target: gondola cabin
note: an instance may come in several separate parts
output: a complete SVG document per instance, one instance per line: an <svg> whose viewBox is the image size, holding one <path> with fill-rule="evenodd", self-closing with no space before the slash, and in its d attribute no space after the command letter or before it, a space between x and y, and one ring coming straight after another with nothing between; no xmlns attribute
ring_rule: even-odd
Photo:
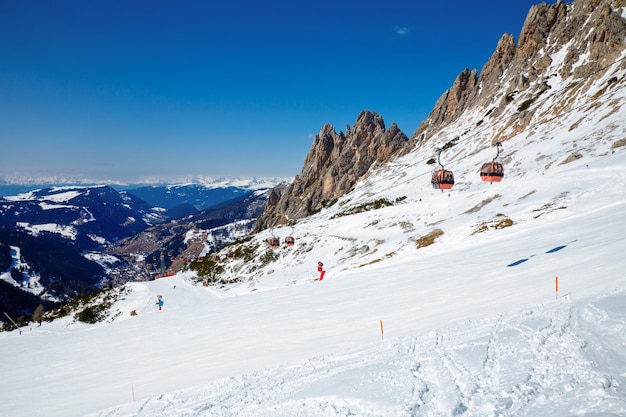
<svg viewBox="0 0 626 417"><path fill-rule="evenodd" d="M280 241L278 237L272 237L268 239L268 242L271 248L274 249L278 249L280 246Z"/></svg>
<svg viewBox="0 0 626 417"><path fill-rule="evenodd" d="M480 170L480 175L482 180L486 182L499 182L503 179L504 175L503 171L503 167L501 163L492 161L493 162L488 162L483 164Z"/></svg>
<svg viewBox="0 0 626 417"><path fill-rule="evenodd" d="M227 253L227 259L230 260L234 260L235 258L235 253L231 251Z"/></svg>
<svg viewBox="0 0 626 417"><path fill-rule="evenodd" d="M480 176L483 181L492 183L495 182L499 182L503 179L504 175L502 163L496 162L500 152L501 142L497 142L492 146L496 146L497 150L497 154L492 161L483 164L480 170Z"/></svg>
<svg viewBox="0 0 626 417"><path fill-rule="evenodd" d="M285 239L285 244L288 246L294 246L295 242L295 238L292 236L287 236Z"/></svg>
<svg viewBox="0 0 626 417"><path fill-rule="evenodd" d="M221 258L219 254L214 254L213 257L213 262L218 263L221 261Z"/></svg>
<svg viewBox="0 0 626 417"><path fill-rule="evenodd" d="M432 176L431 183L434 189L450 190L454 184L454 177L453 172L448 170L443 169L440 169L433 171Z"/></svg>

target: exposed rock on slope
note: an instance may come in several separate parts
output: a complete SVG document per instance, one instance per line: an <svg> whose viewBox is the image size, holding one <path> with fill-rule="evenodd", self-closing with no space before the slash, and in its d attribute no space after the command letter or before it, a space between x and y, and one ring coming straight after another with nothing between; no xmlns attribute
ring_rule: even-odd
<svg viewBox="0 0 626 417"><path fill-rule="evenodd" d="M517 46L512 35L506 34L500 39L494 52L478 76L478 71L466 69L460 73L450 89L441 96L427 119L422 122L412 136L420 142L456 119L468 109L483 109L485 115L494 118L511 113L509 126L515 124L516 128L507 132L513 133L525 129L530 121L530 117L525 110L544 92L550 88L547 81L551 76L571 81L571 87L562 93L564 97L575 94L578 88L584 88L584 81L600 77L609 64L613 63L623 53L626 34L626 21L619 10L626 4L625 0L579 0L568 4L560 0L551 6L545 3L532 6L522 28ZM564 55L563 64L553 71L551 67L554 57ZM502 129L501 135L494 137L493 141L506 141L508 137Z"/></svg>
<svg viewBox="0 0 626 417"><path fill-rule="evenodd" d="M347 125L345 133L341 132L337 133L330 124L326 124L315 138L311 149L305 160L302 170L282 193L277 188L270 196L264 213L257 222L257 228L261 229L287 223L291 220L302 218L318 211L330 202L348 192L358 180L365 176L372 166L387 161L394 155L402 153L403 149L407 149L407 137L394 123L387 131L382 117L375 112L363 111L358 117L352 129Z"/></svg>

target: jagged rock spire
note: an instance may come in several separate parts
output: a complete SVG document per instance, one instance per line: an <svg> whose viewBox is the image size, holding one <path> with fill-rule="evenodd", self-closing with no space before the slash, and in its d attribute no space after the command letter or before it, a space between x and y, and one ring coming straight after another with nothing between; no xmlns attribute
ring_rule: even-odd
<svg viewBox="0 0 626 417"><path fill-rule="evenodd" d="M349 191L359 179L363 178L374 164L381 163L407 148L408 137L394 124L387 130L380 114L366 110L359 114L351 130L348 125L345 133L341 132L337 133L332 125L326 124L316 136L301 171L284 191L279 199L270 199L264 213L257 222L257 229L261 229L287 223L291 220L302 218L322 209L325 205Z"/></svg>

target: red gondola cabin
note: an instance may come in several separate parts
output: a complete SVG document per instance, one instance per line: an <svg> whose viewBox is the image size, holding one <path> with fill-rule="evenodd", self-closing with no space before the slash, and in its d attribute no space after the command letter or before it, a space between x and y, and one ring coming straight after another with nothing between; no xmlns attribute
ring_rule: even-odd
<svg viewBox="0 0 626 417"><path fill-rule="evenodd" d="M442 169L438 169L433 172L431 182L432 186L436 189L447 190L451 189L454 184L454 176L452 172L448 170Z"/></svg>
<svg viewBox="0 0 626 417"><path fill-rule="evenodd" d="M502 164L498 162L493 161L489 162L483 164L480 170L480 175L482 180L488 182L499 182L504 178L503 168Z"/></svg>
<svg viewBox="0 0 626 417"><path fill-rule="evenodd" d="M483 164L480 170L480 176L483 181L492 183L495 182L499 182L504 178L503 165L495 160L499 157L501 142L497 142L492 145L497 147L497 153L492 162L488 162Z"/></svg>
<svg viewBox="0 0 626 417"><path fill-rule="evenodd" d="M453 171L445 170L443 165L440 160L440 156L443 149L438 147L437 151L438 153L437 157L437 161L440 165L440 169L434 170L432 174L431 183L434 189L446 190L450 190L454 184L454 176L452 172Z"/></svg>
<svg viewBox="0 0 626 417"><path fill-rule="evenodd" d="M280 241L278 237L272 237L268 239L268 242L271 248L274 249L278 249L280 246Z"/></svg>

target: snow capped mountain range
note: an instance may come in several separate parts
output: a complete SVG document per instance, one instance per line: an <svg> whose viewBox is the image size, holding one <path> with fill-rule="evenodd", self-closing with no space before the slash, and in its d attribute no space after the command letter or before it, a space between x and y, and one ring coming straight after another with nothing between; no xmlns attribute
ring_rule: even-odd
<svg viewBox="0 0 626 417"><path fill-rule="evenodd" d="M14 187L21 190L25 188L31 189L40 188L49 188L55 186L82 186L109 185L121 189L126 189L137 188L145 186L158 186L179 187L189 185L200 185L210 188L220 188L235 187L249 189L256 189L267 188L282 182L290 182L291 178L275 177L219 177L201 176L164 180L163 179L157 180L150 179L143 182L123 183L118 181L106 180L96 181L88 179L82 179L59 177L11 177L7 176L0 179L0 195L13 195L13 192L6 192L3 190Z"/></svg>
<svg viewBox="0 0 626 417"><path fill-rule="evenodd" d="M67 186L36 190L14 196L0 197L0 211L2 215L2 225L9 229L14 223L20 228L33 234L45 231L57 234L74 241L80 236L83 240L79 246L85 249L93 249L99 247L104 240L110 242L130 235L146 228L149 223L162 221L165 217L161 211L155 210L146 203L131 195L117 193L111 186L88 187ZM88 243L90 238L92 245Z"/></svg>

